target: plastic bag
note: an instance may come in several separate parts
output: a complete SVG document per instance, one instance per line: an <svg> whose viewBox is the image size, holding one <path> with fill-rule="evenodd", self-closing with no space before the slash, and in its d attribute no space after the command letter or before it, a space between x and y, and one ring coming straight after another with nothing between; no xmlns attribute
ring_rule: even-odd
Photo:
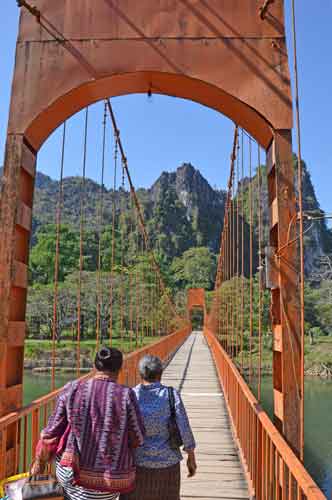
<svg viewBox="0 0 332 500"><path fill-rule="evenodd" d="M1 482L0 487L0 495L2 495L4 499L9 500L22 500L22 489L29 477L28 472L23 474L19 474L11 477Z"/></svg>

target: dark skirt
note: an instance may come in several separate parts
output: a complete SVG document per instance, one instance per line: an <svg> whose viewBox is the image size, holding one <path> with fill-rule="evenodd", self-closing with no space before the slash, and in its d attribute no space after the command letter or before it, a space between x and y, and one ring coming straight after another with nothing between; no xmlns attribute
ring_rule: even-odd
<svg viewBox="0 0 332 500"><path fill-rule="evenodd" d="M136 490L129 494L123 494L120 496L120 500L180 500L180 463L173 466L165 468L149 468L137 467L136 480Z"/></svg>

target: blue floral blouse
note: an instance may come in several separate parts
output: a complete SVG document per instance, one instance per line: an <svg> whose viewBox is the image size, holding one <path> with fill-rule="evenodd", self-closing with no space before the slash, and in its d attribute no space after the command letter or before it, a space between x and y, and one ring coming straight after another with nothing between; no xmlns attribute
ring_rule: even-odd
<svg viewBox="0 0 332 500"><path fill-rule="evenodd" d="M140 384L134 388L144 422L146 432L143 445L136 449L136 462L138 466L149 468L160 468L169 467L178 463L183 458L180 450L172 450L169 443L169 437L168 424L170 417L170 408L168 394L168 388L159 382L146 385ZM195 447L195 442L184 405L178 392L173 388L174 393L177 424L183 441L185 451L193 450Z"/></svg>

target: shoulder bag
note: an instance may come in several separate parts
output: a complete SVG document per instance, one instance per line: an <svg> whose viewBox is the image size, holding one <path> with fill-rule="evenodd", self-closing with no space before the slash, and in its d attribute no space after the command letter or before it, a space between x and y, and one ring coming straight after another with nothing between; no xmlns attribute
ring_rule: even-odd
<svg viewBox="0 0 332 500"><path fill-rule="evenodd" d="M30 476L28 480L23 487L22 492L22 500L46 500L50 499L57 500L64 500L64 492L62 487L54 476L46 474L37 474L39 475Z"/></svg>
<svg viewBox="0 0 332 500"><path fill-rule="evenodd" d="M176 418L175 403L174 392L172 387L168 387L168 395L170 410L170 419L168 425L169 432L169 436L170 447L175 450L179 450L179 449L183 444L182 438L177 424Z"/></svg>

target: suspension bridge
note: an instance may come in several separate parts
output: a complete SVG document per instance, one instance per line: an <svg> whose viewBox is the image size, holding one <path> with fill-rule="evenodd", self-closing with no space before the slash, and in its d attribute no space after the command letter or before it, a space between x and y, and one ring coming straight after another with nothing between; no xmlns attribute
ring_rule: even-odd
<svg viewBox="0 0 332 500"><path fill-rule="evenodd" d="M303 219L301 195L301 154L298 166L298 201L296 197L292 153L292 103L283 0L252 0L244 2L205 0L151 1L106 0L86 1L18 0L21 10L1 194L0 241L0 479L28 469L41 429L45 425L59 391L55 389L63 210L67 122L73 114L85 109L79 216L79 255L75 320L77 377L81 377L82 295L85 284L86 180L86 161L89 138L89 106L101 100L103 125L98 209L95 220L98 254L95 271L95 344L114 341L116 335L130 343L131 353L126 356L120 382L133 386L138 382L137 363L144 353L156 353L167 365L165 381L181 389L197 439L198 477L182 481L182 499L321 499L325 497L304 467L304 400ZM235 123L233 142L230 146L230 170L213 299L207 302L203 289L189 289L186 305L175 305L164 280L145 221L144 211L133 184L124 140L112 106L112 97L131 93L162 94L189 99L223 113ZM59 157L59 190L56 201L52 339L52 392L22 408L24 346L28 284L28 267L37 153L50 134L60 126L62 131L62 146ZM273 383L274 417L272 422L261 404L263 313L269 308L273 342ZM114 187L108 264L105 265L103 231L105 222L104 177L110 162L106 161L106 145L112 136ZM191 316L196 308L204 312L203 332L192 332ZM295 15L293 8L294 64L297 89ZM269 205L268 221L263 216L263 203ZM116 244L116 234L120 235L120 251ZM270 301L266 301L265 289L270 290ZM254 301L254 289L258 291L258 301ZM299 132L298 108L295 121ZM128 244L134 249L128 258ZM115 196L117 186L121 188L119 197ZM124 220L125 209L130 222Z"/></svg>

